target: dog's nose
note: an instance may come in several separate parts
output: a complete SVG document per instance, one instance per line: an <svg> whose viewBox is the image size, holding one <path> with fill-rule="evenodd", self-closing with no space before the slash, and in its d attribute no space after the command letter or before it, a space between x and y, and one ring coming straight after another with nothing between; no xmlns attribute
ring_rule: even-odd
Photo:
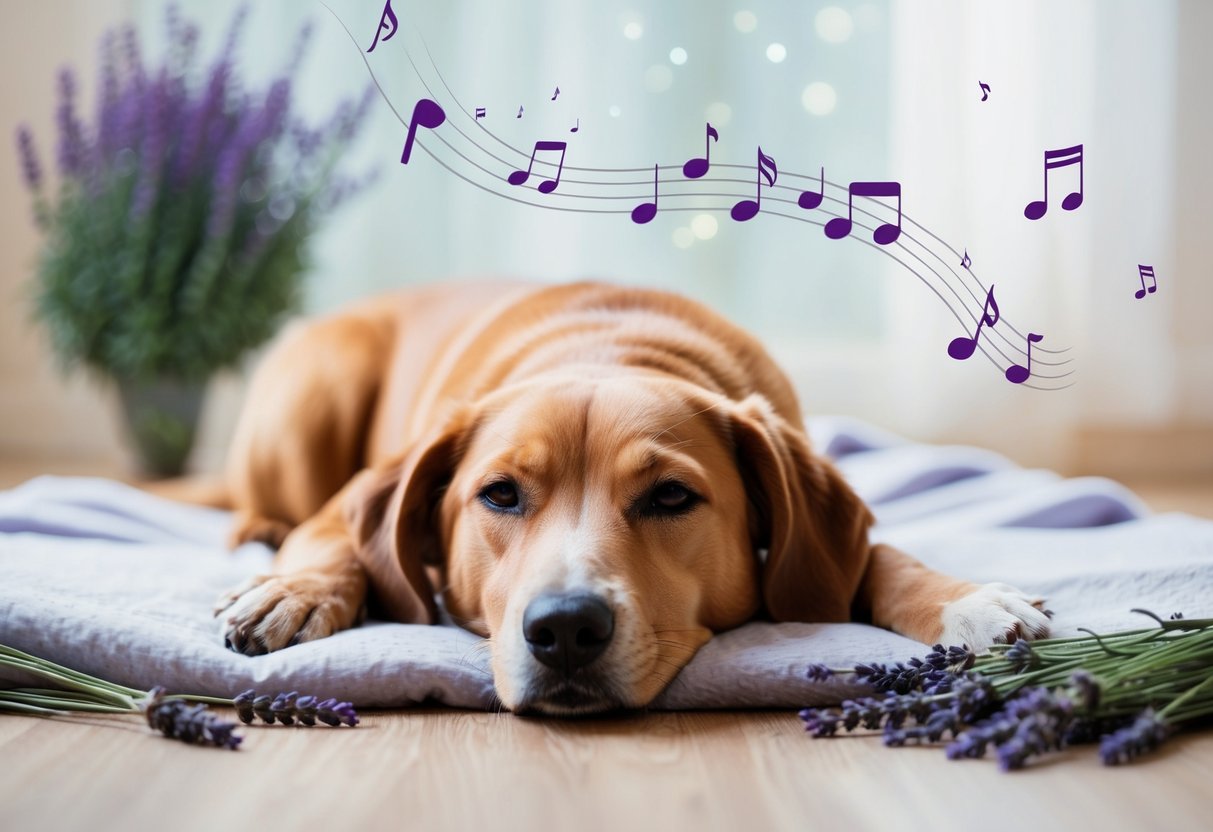
<svg viewBox="0 0 1213 832"><path fill-rule="evenodd" d="M531 653L542 663L569 676L579 669L590 664L602 654L612 638L614 626L614 614L602 598L591 594L578 593L574 594L549 594L540 596L531 601L524 612L523 631Z"/></svg>

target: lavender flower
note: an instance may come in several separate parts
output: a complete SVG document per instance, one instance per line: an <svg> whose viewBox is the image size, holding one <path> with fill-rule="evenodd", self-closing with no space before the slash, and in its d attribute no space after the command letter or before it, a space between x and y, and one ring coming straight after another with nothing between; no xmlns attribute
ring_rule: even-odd
<svg viewBox="0 0 1213 832"><path fill-rule="evenodd" d="M816 682L823 682L828 680L833 677L834 673L828 666L824 664L817 663L809 665L806 671L806 676L809 681Z"/></svg>
<svg viewBox="0 0 1213 832"><path fill-rule="evenodd" d="M1101 759L1105 765L1118 765L1131 762L1138 757L1156 749L1170 736L1171 727L1157 716L1152 708L1148 708L1136 718L1132 724L1104 737L1101 742L1099 752Z"/></svg>
<svg viewBox="0 0 1213 832"><path fill-rule="evenodd" d="M251 724L257 716L266 724L280 723L284 725L293 725L296 720L304 726L314 726L317 720L333 727L344 724L354 728L360 721L352 704L330 698L322 701L314 696L300 696L296 690L274 696L257 694L251 689L243 692L232 700L242 723Z"/></svg>
<svg viewBox="0 0 1213 832"><path fill-rule="evenodd" d="M233 732L237 724L226 722L208 710L204 704L191 704L181 699L164 699L164 688L158 687L149 692L149 698L143 706L148 725L168 737L192 744L225 747L236 751L243 739Z"/></svg>
<svg viewBox="0 0 1213 832"><path fill-rule="evenodd" d="M197 27L170 6L166 56L152 64L141 51L140 38L131 26L106 34L100 45L98 104L91 124L81 123L76 76L64 70L58 84L56 155L69 187L57 189L51 202L41 192L43 173L27 130L17 135L21 173L34 192L35 216L49 236L38 274L37 312L65 366L84 364L108 377L204 379L268 339L298 300L308 237L321 217L364 185L362 180L334 175L340 143L353 136L371 99L345 105L340 119L289 131L292 88L289 74L259 90L240 87L235 48L249 8L245 5L233 18L221 51L205 73L196 73Z"/></svg>
<svg viewBox="0 0 1213 832"><path fill-rule="evenodd" d="M1077 696L1077 700L1083 711L1090 713L1095 711L1098 707L1101 699L1101 687L1092 675L1081 669L1076 671L1070 676L1071 687Z"/></svg>
<svg viewBox="0 0 1213 832"><path fill-rule="evenodd" d="M56 113L59 134L58 157L59 169L64 175L75 176L82 171L84 163L84 141L83 128L75 112L75 99L76 85L74 73L69 68L61 68L58 79L59 102Z"/></svg>
<svg viewBox="0 0 1213 832"><path fill-rule="evenodd" d="M1006 701L1002 709L957 735L945 752L950 759L984 756L988 747L994 746L1000 766L1005 770L1021 769L1029 758L1064 746L1068 729L1073 720L1073 705L1069 697L1052 693L1043 687L1028 687Z"/></svg>
<svg viewBox="0 0 1213 832"><path fill-rule="evenodd" d="M17 132L17 139L24 181L31 191L38 192L42 185L42 171L34 146L32 133L27 125L21 125Z"/></svg>
<svg viewBox="0 0 1213 832"><path fill-rule="evenodd" d="M1003 657L1010 663L1015 672L1023 672L1038 665L1039 661L1035 655L1030 645L1026 640L1020 639L1013 644Z"/></svg>

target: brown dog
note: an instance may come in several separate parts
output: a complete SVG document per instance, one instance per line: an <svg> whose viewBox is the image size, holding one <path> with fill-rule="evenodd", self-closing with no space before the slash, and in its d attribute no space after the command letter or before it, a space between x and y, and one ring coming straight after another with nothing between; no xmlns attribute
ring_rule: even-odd
<svg viewBox="0 0 1213 832"><path fill-rule="evenodd" d="M1004 585L979 586L931 571L904 553L867 541L871 515L829 462L810 451L792 386L755 339L700 305L672 294L587 283L546 288L498 284L453 286L397 294L294 328L275 346L257 372L234 441L226 476L230 501L239 512L233 539L281 545L274 571L225 596L219 608L228 645L249 655L274 650L354 626L370 600L374 615L401 622L432 623L437 619L436 593L455 622L490 640L495 687L504 705L515 710L565 714L644 705L657 695L710 637L763 613L777 621L869 621L927 643L986 645L1048 632L1041 604Z"/></svg>

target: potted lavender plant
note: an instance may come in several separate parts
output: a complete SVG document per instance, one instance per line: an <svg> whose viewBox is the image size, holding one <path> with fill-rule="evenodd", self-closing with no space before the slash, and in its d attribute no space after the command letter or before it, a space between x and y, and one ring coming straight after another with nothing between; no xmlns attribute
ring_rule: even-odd
<svg viewBox="0 0 1213 832"><path fill-rule="evenodd" d="M332 175L341 147L352 138L370 102L369 90L358 106L345 101L326 125L312 128L291 115L291 75L280 76L261 91L239 86L233 54L247 11L236 12L221 50L206 74L193 71L198 28L170 7L167 17L168 47L159 66L144 61L134 28L107 34L101 45L99 99L93 124L84 124L77 111L75 76L66 68L58 78L58 186L50 193L28 127L18 129L18 143L25 179L33 195L35 219L47 237L37 267L35 312L65 369L82 366L116 385L143 472L163 476L181 473L189 453L207 379L267 340L298 301L307 239L318 220L363 183ZM309 30L305 26L291 55L294 62L305 50Z"/></svg>

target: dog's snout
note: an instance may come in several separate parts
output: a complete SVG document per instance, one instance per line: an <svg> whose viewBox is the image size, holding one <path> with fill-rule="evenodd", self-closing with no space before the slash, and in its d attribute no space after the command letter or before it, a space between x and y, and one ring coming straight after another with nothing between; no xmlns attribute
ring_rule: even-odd
<svg viewBox="0 0 1213 832"><path fill-rule="evenodd" d="M579 669L592 663L606 650L614 631L614 614L605 601L597 595L580 593L576 594L549 594L540 596L531 601L524 612L523 631L531 653L542 663L569 676Z"/></svg>

